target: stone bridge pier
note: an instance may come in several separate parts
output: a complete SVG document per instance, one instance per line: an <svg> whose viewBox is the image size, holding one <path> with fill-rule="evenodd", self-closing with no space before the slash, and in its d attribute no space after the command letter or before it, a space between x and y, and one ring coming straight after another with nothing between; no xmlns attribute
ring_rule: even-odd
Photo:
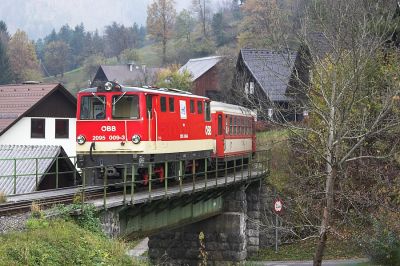
<svg viewBox="0 0 400 266"><path fill-rule="evenodd" d="M232 262L240 263L254 254L258 251L260 235L259 231L260 217L260 194L262 181L257 181L252 183L239 186L224 196L222 213L202 221L171 230L155 234L149 237L149 255L150 259L154 264L171 265L198 265L200 261L207 261L208 265L232 265Z"/></svg>

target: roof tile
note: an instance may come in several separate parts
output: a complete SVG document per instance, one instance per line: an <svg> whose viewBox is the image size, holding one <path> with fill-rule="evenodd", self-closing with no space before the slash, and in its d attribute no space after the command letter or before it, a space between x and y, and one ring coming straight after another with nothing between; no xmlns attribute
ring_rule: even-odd
<svg viewBox="0 0 400 266"><path fill-rule="evenodd" d="M253 76L264 91L271 101L290 101L290 99L285 95L289 82L297 55L297 52L277 52L264 49L241 49L241 52L244 63L251 72Z"/></svg>

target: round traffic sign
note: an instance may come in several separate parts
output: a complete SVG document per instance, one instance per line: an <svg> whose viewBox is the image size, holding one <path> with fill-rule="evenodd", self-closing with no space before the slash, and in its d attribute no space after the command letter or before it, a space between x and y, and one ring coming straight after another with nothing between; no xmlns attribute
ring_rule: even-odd
<svg viewBox="0 0 400 266"><path fill-rule="evenodd" d="M281 200L277 199L276 199L274 203L274 208L275 212L281 212L283 208L283 204Z"/></svg>

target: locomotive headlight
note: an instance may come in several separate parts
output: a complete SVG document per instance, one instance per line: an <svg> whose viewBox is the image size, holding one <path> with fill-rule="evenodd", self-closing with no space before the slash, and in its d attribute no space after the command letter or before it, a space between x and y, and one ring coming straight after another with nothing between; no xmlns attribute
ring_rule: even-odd
<svg viewBox="0 0 400 266"><path fill-rule="evenodd" d="M86 141L86 139L83 135L79 135L76 140L79 145L83 145Z"/></svg>
<svg viewBox="0 0 400 266"><path fill-rule="evenodd" d="M104 86L104 89L107 91L111 91L113 87L113 84L110 82L106 82Z"/></svg>
<svg viewBox="0 0 400 266"><path fill-rule="evenodd" d="M138 144L141 140L140 136L136 134L137 135L133 135L132 140L132 141L134 144Z"/></svg>

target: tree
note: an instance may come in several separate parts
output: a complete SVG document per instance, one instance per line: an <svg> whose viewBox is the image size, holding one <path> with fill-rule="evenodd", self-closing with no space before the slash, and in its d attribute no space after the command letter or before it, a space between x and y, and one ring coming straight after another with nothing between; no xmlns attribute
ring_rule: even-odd
<svg viewBox="0 0 400 266"><path fill-rule="evenodd" d="M312 121L311 127L306 127L307 137L312 137L314 141L310 143L307 149L313 148L317 161L321 162L319 170L324 184L324 194L322 208L321 223L319 229L319 240L314 259L314 265L321 265L323 255L327 239L333 225L336 212L335 200L340 199L341 191L337 188L349 178L346 174L357 164L366 160L385 160L398 151L397 143L388 143L390 148L385 148L382 142L387 134L398 134L400 121L397 111L397 105L393 99L400 93L400 85L398 81L398 73L395 69L399 67L397 53L391 49L382 50L385 42L392 36L391 27L393 14L382 2L370 1L364 1L362 5L357 1L322 1L312 10L316 17L320 21L319 26L332 49L330 55L324 58L320 58L315 51L311 50L315 64L311 86L308 93L308 103L312 111ZM326 14L322 18L319 14ZM371 14L367 18L364 14Z"/></svg>
<svg viewBox="0 0 400 266"><path fill-rule="evenodd" d="M174 0L156 0L148 6L147 13L147 28L148 32L152 38L162 44L162 64L164 65L166 62L166 55L167 43L171 38L173 34L174 25L176 16L176 11L174 7Z"/></svg>
<svg viewBox="0 0 400 266"><path fill-rule="evenodd" d="M214 14L212 21L212 24L211 24L214 37L215 37L216 43L217 46L221 46L226 43L226 39L225 28L227 28L228 25L225 22L224 17L222 12L217 12L219 13Z"/></svg>
<svg viewBox="0 0 400 266"><path fill-rule="evenodd" d="M105 38L105 54L110 57L115 56L119 56L121 52L127 49L134 47L134 37L130 28L127 28L123 25L114 22L110 25L106 26L104 40Z"/></svg>
<svg viewBox="0 0 400 266"><path fill-rule="evenodd" d="M291 164L294 168L289 186L307 220L319 238L314 257L314 265L321 265L326 244L330 237L338 235L355 225L369 226L371 216L381 216L379 205L399 219L399 180L400 166L398 158L399 148L397 137L400 132L399 99L400 87L398 70L400 66L398 51L391 43L394 30L400 26L399 22L393 20L394 1L390 2L392 6L388 5L388 1L325 0L313 2L303 18L304 24L301 34L301 40L306 47L304 53L311 58L312 75L309 81L301 78L299 68L293 70L293 82L302 86L292 88L299 105L294 107L306 107L310 117L302 123L281 123L285 118L281 112L279 119L272 121L290 131L291 136L289 145L292 150ZM317 30L321 38L316 41L312 33ZM267 117L267 110L260 108L259 113Z"/></svg>
<svg viewBox="0 0 400 266"><path fill-rule="evenodd" d="M120 62L127 63L135 62L139 61L139 57L135 49L127 49L123 51L122 51L120 55Z"/></svg>
<svg viewBox="0 0 400 266"><path fill-rule="evenodd" d="M7 53L7 49L9 40L10 38L9 34L7 30L7 26L4 21L0 21L0 84L6 84L11 82L12 80L12 74Z"/></svg>
<svg viewBox="0 0 400 266"><path fill-rule="evenodd" d="M208 39L209 23L210 19L211 21L211 9L210 7L211 5L209 0L192 0L192 7L195 13L197 13L199 22L200 22L202 35L204 36L202 37Z"/></svg>
<svg viewBox="0 0 400 266"><path fill-rule="evenodd" d="M85 73L89 76L90 80L91 81L92 81L96 72L100 66L100 65L105 64L107 63L106 59L103 55L99 54L94 54L86 58L83 64L84 69Z"/></svg>
<svg viewBox="0 0 400 266"><path fill-rule="evenodd" d="M195 27L195 21L190 12L189 10L183 9L178 15L176 19L175 29L176 33L176 37L179 39L184 39L186 43L190 45L191 41L191 35Z"/></svg>
<svg viewBox="0 0 400 266"><path fill-rule="evenodd" d="M0 43L1 41L4 45L8 45L7 44L10 38L10 35L9 35L6 23L4 21L0 21Z"/></svg>
<svg viewBox="0 0 400 266"><path fill-rule="evenodd" d="M191 74L187 71L186 70L181 73L179 71L179 66L177 65L173 65L165 69L164 69L158 74L157 79L156 86L166 88L173 88L181 90L190 91L192 87L192 83Z"/></svg>
<svg viewBox="0 0 400 266"><path fill-rule="evenodd" d="M246 0L242 8L244 17L240 25L239 44L240 47L264 48L280 45L281 46L286 46L287 36L290 31L289 25L288 14L289 10L285 10L280 7L277 0Z"/></svg>
<svg viewBox="0 0 400 266"><path fill-rule="evenodd" d="M11 82L12 80L12 74L10 66L8 57L6 51L5 47L2 41L0 41L0 84L6 84Z"/></svg>
<svg viewBox="0 0 400 266"><path fill-rule="evenodd" d="M44 59L46 67L49 72L49 74L56 76L60 74L62 78L66 69L68 65L68 60L70 49L69 45L63 41L54 41L46 45Z"/></svg>
<svg viewBox="0 0 400 266"><path fill-rule="evenodd" d="M35 49L33 42L29 40L27 34L23 31L17 30L9 42L8 54L12 71L14 76L14 80L18 83L27 80L34 80L39 79L41 75L39 69L38 62Z"/></svg>

